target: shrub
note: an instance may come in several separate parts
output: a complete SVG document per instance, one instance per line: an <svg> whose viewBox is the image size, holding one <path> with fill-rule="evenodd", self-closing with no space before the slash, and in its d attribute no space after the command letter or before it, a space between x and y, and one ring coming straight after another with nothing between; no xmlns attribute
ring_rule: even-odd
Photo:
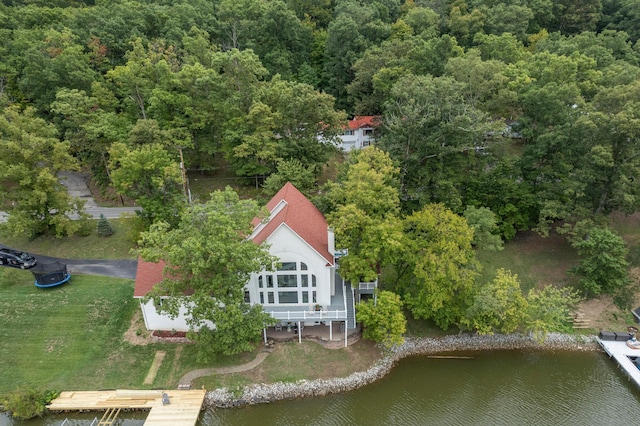
<svg viewBox="0 0 640 426"><path fill-rule="evenodd" d="M43 416L47 410L46 405L48 404L60 394L56 391L38 391L34 389L20 389L6 396L3 402L4 407L7 411L11 412L13 417L24 420Z"/></svg>
<svg viewBox="0 0 640 426"><path fill-rule="evenodd" d="M97 223L97 233L99 236L106 237L113 235L115 231L114 227L102 213Z"/></svg>

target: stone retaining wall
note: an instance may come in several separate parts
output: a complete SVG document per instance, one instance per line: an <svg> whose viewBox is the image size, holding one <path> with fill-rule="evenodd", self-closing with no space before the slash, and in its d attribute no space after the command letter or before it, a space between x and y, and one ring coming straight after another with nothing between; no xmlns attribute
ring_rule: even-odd
<svg viewBox="0 0 640 426"><path fill-rule="evenodd" d="M205 398L205 406L210 407L228 408L283 400L318 396L354 390L378 380L390 372L396 362L405 357L415 355L423 355L449 351L522 349L526 348L552 350L590 351L599 349L594 336L576 336L557 334L549 334L543 343L538 343L529 336L513 334L488 336L470 335L447 336L442 338L408 338L403 345L396 347L387 355L366 371L354 373L344 378L322 379L310 381L303 380L296 383L257 384L247 386L239 392L233 392L224 388L208 392Z"/></svg>

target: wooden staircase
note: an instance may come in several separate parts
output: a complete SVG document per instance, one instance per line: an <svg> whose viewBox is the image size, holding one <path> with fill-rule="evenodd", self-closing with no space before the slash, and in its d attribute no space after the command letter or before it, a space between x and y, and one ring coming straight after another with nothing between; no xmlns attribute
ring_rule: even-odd
<svg viewBox="0 0 640 426"><path fill-rule="evenodd" d="M578 312L571 314L568 319L572 324L574 329L586 329L591 328L590 321L589 319L585 318L583 313L579 312Z"/></svg>

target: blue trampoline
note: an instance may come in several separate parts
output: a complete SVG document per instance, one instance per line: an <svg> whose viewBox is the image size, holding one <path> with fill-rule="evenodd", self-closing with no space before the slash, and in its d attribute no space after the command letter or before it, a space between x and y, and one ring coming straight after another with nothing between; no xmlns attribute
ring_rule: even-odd
<svg viewBox="0 0 640 426"><path fill-rule="evenodd" d="M66 264L61 263L57 261L46 263L40 262L30 270L35 278L35 286L39 288L49 288L61 285L69 281L71 277L67 270Z"/></svg>

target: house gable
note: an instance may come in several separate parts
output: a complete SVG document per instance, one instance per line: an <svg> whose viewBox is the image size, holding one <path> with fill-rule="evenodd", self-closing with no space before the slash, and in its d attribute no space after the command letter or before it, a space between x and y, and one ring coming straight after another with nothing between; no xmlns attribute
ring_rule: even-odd
<svg viewBox="0 0 640 426"><path fill-rule="evenodd" d="M328 224L322 213L291 183L287 182L267 204L267 209L272 213L267 223L258 223L256 229L251 237L256 244L260 244L266 241L281 225L285 225L321 256L330 266L334 264L333 250L330 246L328 234Z"/></svg>

